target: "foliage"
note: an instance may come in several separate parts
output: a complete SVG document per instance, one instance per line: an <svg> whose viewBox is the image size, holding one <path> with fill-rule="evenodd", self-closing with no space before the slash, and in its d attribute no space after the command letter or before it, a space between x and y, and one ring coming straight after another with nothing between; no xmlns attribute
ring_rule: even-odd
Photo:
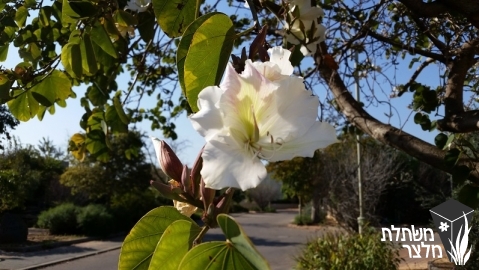
<svg viewBox="0 0 479 270"><path fill-rule="evenodd" d="M82 233L86 235L93 236L106 236L114 232L113 221L113 217L105 206L93 204L91 204L84 207L78 212L77 216L77 220L78 226Z"/></svg>
<svg viewBox="0 0 479 270"><path fill-rule="evenodd" d="M401 260L399 257L399 248L395 247L393 243L385 241L381 241L381 235L370 228L366 232L361 235L356 233L350 234L328 234L315 240L310 241L304 249L302 254L296 258L297 264L297 269L320 269L337 270L342 269L346 270L365 269L377 270L390 269L397 269Z"/></svg>
<svg viewBox="0 0 479 270"><path fill-rule="evenodd" d="M228 241L213 241L199 244L196 239L207 227L201 228L189 218L182 215L175 208L162 206L147 213L135 226L125 240L122 249L120 256L119 269L130 269L135 266L147 269L189 269L269 269L269 265L256 250L242 229L233 218L223 214L218 215L217 222L225 235ZM217 258L212 260L209 258Z"/></svg>
<svg viewBox="0 0 479 270"><path fill-rule="evenodd" d="M159 196L158 191L151 189L146 189L142 191L134 190L129 192L118 194L114 194L109 202L110 208L115 220L115 231L129 231L136 224L139 219L152 209L160 205L164 205L171 204L171 202Z"/></svg>
<svg viewBox="0 0 479 270"><path fill-rule="evenodd" d="M102 203L109 202L112 196L116 194L122 194L136 190L142 191L149 187L149 180L152 178L151 173L151 165L146 162L145 154L139 150L144 146L140 133L132 132L127 134L118 134L112 137L110 142L111 148L111 157L108 162L101 162L97 161L92 157L84 162L69 167L61 176L60 181L63 185L71 188L72 194L82 194L86 196L91 200ZM123 154L133 148L137 150L128 157Z"/></svg>
<svg viewBox="0 0 479 270"><path fill-rule="evenodd" d="M81 210L80 208L71 203L64 203L59 205L48 210L42 212L38 217L37 225L41 228L48 228L51 234L77 234L80 232L77 221L77 216Z"/></svg>
<svg viewBox="0 0 479 270"><path fill-rule="evenodd" d="M64 171L64 165L61 160L41 156L40 152L31 146L23 147L16 143L14 146L6 149L0 156L0 212L15 209L22 210L28 205L34 205L37 207L47 205L58 196L51 190L52 184L58 181L59 175Z"/></svg>
<svg viewBox="0 0 479 270"><path fill-rule="evenodd" d="M5 147L4 143L9 142L7 141L11 140L10 130L14 129L19 123L19 121L14 118L8 110L6 106L4 105L0 105L0 142L1 140L0 146L0 150L4 150L6 148Z"/></svg>

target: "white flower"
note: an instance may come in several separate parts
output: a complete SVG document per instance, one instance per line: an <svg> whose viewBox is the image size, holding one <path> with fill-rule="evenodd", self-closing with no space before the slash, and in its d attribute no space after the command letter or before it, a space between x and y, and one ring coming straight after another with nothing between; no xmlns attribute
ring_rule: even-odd
<svg viewBox="0 0 479 270"><path fill-rule="evenodd" d="M131 0L127 2L127 6L125 8L133 11L142 12L146 11L148 7L151 2L151 0Z"/></svg>
<svg viewBox="0 0 479 270"><path fill-rule="evenodd" d="M287 30L286 37L287 41L292 44L308 44L301 46L301 51L305 56L316 52L317 48L317 44L325 40L325 34L326 30L324 26L316 22L317 18L324 16L323 10L319 7L315 7L311 6L311 1L307 0L293 0L290 4L290 11L287 16L292 23L291 24L285 23L285 29ZM294 14L299 14L300 15L295 17Z"/></svg>
<svg viewBox="0 0 479 270"><path fill-rule="evenodd" d="M319 100L304 88L303 78L291 75L294 69L289 61L290 52L279 47L269 49L270 61L263 63L253 63L247 59L244 72L239 76L230 64L226 70L223 81L219 87L214 86L203 89L198 96L198 112L189 117L194 127L207 141L203 152L203 167L201 173L206 187L214 189L233 187L244 190L256 187L267 175L265 167L261 160L277 161L291 159L297 156L312 157L316 149L323 148L337 141L334 127L326 123L316 121L318 110Z"/></svg>

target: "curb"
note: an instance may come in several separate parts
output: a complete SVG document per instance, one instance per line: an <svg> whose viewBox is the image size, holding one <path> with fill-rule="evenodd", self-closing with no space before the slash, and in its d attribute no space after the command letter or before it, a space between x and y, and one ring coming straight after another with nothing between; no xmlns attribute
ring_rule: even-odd
<svg viewBox="0 0 479 270"><path fill-rule="evenodd" d="M29 270L43 268L45 267L63 263L79 259L96 255L100 254L119 249L121 248L121 245L113 247L112 247L105 249L91 252L76 256L57 260L39 264L17 269L15 270Z"/></svg>
<svg viewBox="0 0 479 270"><path fill-rule="evenodd" d="M16 248L11 248L3 249L3 251L10 252L31 252L44 250L56 248L65 246L69 246L77 244L82 243L93 241L98 241L110 239L117 237L126 235L126 233L122 232L120 233L114 234L107 237L84 237L72 240L66 241L61 241L52 243L48 243Z"/></svg>

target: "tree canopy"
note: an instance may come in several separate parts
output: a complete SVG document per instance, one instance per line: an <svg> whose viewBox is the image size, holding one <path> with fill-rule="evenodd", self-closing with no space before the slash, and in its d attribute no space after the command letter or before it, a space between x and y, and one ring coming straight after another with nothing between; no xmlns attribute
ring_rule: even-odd
<svg viewBox="0 0 479 270"><path fill-rule="evenodd" d="M320 97L320 117L352 131L360 130L377 140L451 174L459 184L468 178L471 184L465 186L464 194L479 194L479 161L476 147L465 134L479 131L479 116L476 103L478 80L477 72L479 41L477 34L479 23L479 3L471 0L388 0L372 1L311 0L311 4L318 5L324 10L324 16L316 21L327 28L327 37L319 42L314 54L306 57L283 36L291 32L284 25L294 24L294 13L286 1L251 0L249 9L244 7L244 1L228 1L229 7L222 1L183 1L179 4L165 0L154 0L140 10L129 9L126 1L115 2L100 0L38 2L33 0L0 3L0 61L16 49L23 61L12 67L2 67L0 71L0 99L18 120L27 121L35 116L42 120L46 111L53 113L76 96L71 87L79 85L88 86L85 95L77 98L86 111L79 123L84 132L73 135L69 148L81 159L86 152L105 161L109 160L109 134L125 133L130 125L143 120L151 121L151 129L162 129L165 137L176 138L174 119L181 111L196 112L196 96L205 86L218 84L232 52L238 55L231 60L239 71L246 58L264 59L264 50L273 45L281 45L293 50L292 62L296 72L305 78L307 87ZM402 130L402 124L391 121L393 114L413 114L412 120L424 130L440 130L434 145ZM350 88L358 77L361 81L361 103L353 97ZM387 120L382 120L371 112L379 105L388 109ZM139 101L149 97L156 100L154 108L142 108ZM439 72L425 81L420 79L420 74L433 67ZM405 99L409 108L393 108L392 99ZM396 75L408 67L415 70L407 80ZM126 86L116 83L122 75L131 78ZM184 91L179 100L173 100L174 91L180 88ZM328 92L322 92L322 86L326 86ZM239 54L243 45L247 50Z"/></svg>

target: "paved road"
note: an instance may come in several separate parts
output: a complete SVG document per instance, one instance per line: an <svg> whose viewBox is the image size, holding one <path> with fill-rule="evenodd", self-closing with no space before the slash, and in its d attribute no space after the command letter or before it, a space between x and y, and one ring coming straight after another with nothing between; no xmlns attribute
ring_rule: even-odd
<svg viewBox="0 0 479 270"><path fill-rule="evenodd" d="M254 214L247 214L233 215L242 226L259 251L270 263L273 270L290 270L294 265L294 261L293 257L298 254L302 246L307 240L320 235L324 232L324 229L305 229L291 228L287 226L293 219L296 213L294 210L283 210L276 213ZM119 249L105 253L49 267L43 269L54 270L82 270L86 269L93 270L97 269L106 270L116 270L119 253ZM214 229L209 231L205 240L220 240L224 239L220 229Z"/></svg>

